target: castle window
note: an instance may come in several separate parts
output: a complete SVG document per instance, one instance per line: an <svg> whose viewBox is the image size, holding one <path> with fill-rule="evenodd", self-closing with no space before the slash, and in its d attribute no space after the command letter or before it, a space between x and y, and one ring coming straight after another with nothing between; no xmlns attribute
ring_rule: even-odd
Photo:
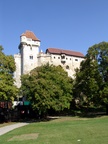
<svg viewBox="0 0 108 144"><path fill-rule="evenodd" d="M31 45L30 50L32 50L32 46Z"/></svg>
<svg viewBox="0 0 108 144"><path fill-rule="evenodd" d="M75 59L75 61L78 61L78 59Z"/></svg>
<svg viewBox="0 0 108 144"><path fill-rule="evenodd" d="M57 58L60 59L60 57Z"/></svg>
<svg viewBox="0 0 108 144"><path fill-rule="evenodd" d="M29 56L30 59L33 59L33 56Z"/></svg>
<svg viewBox="0 0 108 144"><path fill-rule="evenodd" d="M55 60L55 57L54 58Z"/></svg>
<svg viewBox="0 0 108 144"><path fill-rule="evenodd" d="M71 58L70 59L71 61Z"/></svg>
<svg viewBox="0 0 108 144"><path fill-rule="evenodd" d="M66 69L69 69L69 66L67 64Z"/></svg>
<svg viewBox="0 0 108 144"><path fill-rule="evenodd" d="M64 59L65 59L65 55L61 55L61 58Z"/></svg>
<svg viewBox="0 0 108 144"><path fill-rule="evenodd" d="M68 60L68 58L65 59Z"/></svg>

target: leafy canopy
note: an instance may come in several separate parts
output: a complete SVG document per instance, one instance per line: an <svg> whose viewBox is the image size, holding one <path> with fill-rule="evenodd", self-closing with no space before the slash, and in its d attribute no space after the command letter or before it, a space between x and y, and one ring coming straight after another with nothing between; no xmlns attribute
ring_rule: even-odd
<svg viewBox="0 0 108 144"><path fill-rule="evenodd" d="M13 72L15 71L15 65L13 56L9 55L11 56L7 56L2 52L3 50L2 46L0 46L0 101L7 101L5 100L13 101L15 97L17 94L17 90L16 86L14 86Z"/></svg>
<svg viewBox="0 0 108 144"><path fill-rule="evenodd" d="M72 79L68 77L67 73L64 71L62 67L47 64L40 67L38 67L31 71L30 74L24 75L23 75L21 79L22 83L21 91L24 96L27 96L28 100L30 100L31 103L34 110L36 110L40 113L39 114L43 113L47 113L47 110L51 109L51 108L55 110L56 111L60 111L64 109L65 108L69 108L70 106L70 102L72 99Z"/></svg>
<svg viewBox="0 0 108 144"><path fill-rule="evenodd" d="M86 103L88 105L95 105L103 103L101 102L108 103L108 89L107 91L108 85L108 42L101 42L101 43L93 45L93 46L89 48L86 55L85 60L81 63L80 70L77 70L76 77L74 85L74 92L76 96L76 97L80 99L80 102L82 99L82 103ZM77 94L76 92L77 90Z"/></svg>

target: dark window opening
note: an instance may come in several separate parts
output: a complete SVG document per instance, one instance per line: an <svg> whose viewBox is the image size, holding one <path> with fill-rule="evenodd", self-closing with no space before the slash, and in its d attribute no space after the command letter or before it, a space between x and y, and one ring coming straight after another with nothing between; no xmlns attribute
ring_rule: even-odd
<svg viewBox="0 0 108 144"><path fill-rule="evenodd" d="M78 59L75 59L75 61L78 61Z"/></svg>
<svg viewBox="0 0 108 144"><path fill-rule="evenodd" d="M67 64L66 69L69 69L69 66Z"/></svg>
<svg viewBox="0 0 108 144"><path fill-rule="evenodd" d="M64 54L63 56L61 56L62 59L66 59L65 58Z"/></svg>
<svg viewBox="0 0 108 144"><path fill-rule="evenodd" d="M33 56L28 57L31 59L33 59Z"/></svg>

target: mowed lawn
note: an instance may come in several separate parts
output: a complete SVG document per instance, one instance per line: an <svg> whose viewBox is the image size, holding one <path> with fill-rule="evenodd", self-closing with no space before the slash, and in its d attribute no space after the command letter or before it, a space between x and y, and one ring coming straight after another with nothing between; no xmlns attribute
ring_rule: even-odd
<svg viewBox="0 0 108 144"><path fill-rule="evenodd" d="M108 117L106 116L102 116L104 117L91 118L87 118L69 117L63 117L55 119L50 121L44 122L40 122L32 123L28 125L14 130L4 135L0 136L0 144L108 144Z"/></svg>

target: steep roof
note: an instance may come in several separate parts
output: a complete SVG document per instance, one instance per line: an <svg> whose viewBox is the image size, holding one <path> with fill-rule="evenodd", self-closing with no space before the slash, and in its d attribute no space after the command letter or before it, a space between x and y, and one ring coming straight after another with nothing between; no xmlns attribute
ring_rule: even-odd
<svg viewBox="0 0 108 144"><path fill-rule="evenodd" d="M81 57L85 58L84 57L84 55L82 53L74 51L68 50L59 49L55 48L49 48L46 50L46 54L48 52L54 54L64 54L72 56Z"/></svg>
<svg viewBox="0 0 108 144"><path fill-rule="evenodd" d="M30 38L35 41L40 41L35 35L32 31L28 31L28 29L26 32L21 35L22 36L27 36L25 37Z"/></svg>

